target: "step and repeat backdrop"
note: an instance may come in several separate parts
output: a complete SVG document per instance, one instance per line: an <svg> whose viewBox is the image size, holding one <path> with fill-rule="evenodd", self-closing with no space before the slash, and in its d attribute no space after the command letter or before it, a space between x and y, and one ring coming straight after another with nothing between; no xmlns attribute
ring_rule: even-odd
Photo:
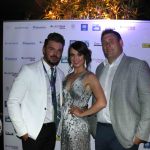
<svg viewBox="0 0 150 150"><path fill-rule="evenodd" d="M111 28L119 32L123 38L124 44L124 52L128 55L139 58L145 60L150 64L150 21L121 20L58 20L52 20L54 21L46 20L36 20L32 21L11 21L3 22L3 109L4 141L4 150L22 150L21 140L16 136L15 132L8 114L7 105L7 101L10 90L14 79L17 75L22 65L25 64L32 63L42 58L42 49L44 41L48 34L52 32L57 32L63 35L66 41L62 58L59 66L64 72L66 75L68 72L67 53L69 44L77 40L81 40L85 42L92 51L92 56L91 71L95 72L97 65L104 60L104 56L102 51L101 42L100 40L102 31L107 28ZM144 144L146 145L141 144L139 150L143 150L150 149L150 143ZM60 143L61 142L57 141L56 150L60 150ZM94 150L94 141L91 136L91 142L92 150Z"/></svg>

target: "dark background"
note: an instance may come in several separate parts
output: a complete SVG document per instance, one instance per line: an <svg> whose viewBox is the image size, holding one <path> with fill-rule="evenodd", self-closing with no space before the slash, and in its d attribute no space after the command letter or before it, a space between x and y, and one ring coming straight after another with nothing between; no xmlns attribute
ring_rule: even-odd
<svg viewBox="0 0 150 150"><path fill-rule="evenodd" d="M37 17L36 14L40 14L41 12L41 8L38 7L34 1L35 0L6 0L2 2L1 1L0 10L0 59L0 84L1 88L0 99L0 118L3 123L3 21L20 20L26 20L27 18L28 11L32 11L33 9L33 14L31 15L35 18L32 19L38 19L38 15ZM0 150L2 150L4 149L3 144L3 135L4 134L0 135Z"/></svg>

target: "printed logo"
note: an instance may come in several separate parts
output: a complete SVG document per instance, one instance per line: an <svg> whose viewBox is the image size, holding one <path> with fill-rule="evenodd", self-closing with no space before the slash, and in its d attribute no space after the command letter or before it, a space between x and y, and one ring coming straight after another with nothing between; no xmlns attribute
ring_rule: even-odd
<svg viewBox="0 0 150 150"><path fill-rule="evenodd" d="M5 135L8 135L13 136L15 134L13 132L5 131Z"/></svg>
<svg viewBox="0 0 150 150"><path fill-rule="evenodd" d="M89 45L89 41L85 40L82 42L86 43L87 47L89 47L90 43Z"/></svg>
<svg viewBox="0 0 150 150"><path fill-rule="evenodd" d="M71 27L71 29L75 29L75 24L72 24Z"/></svg>
<svg viewBox="0 0 150 150"><path fill-rule="evenodd" d="M9 145L5 145L4 147L11 150L18 150L19 149L18 146Z"/></svg>
<svg viewBox="0 0 150 150"><path fill-rule="evenodd" d="M5 57L5 60L8 61L17 61L17 58Z"/></svg>
<svg viewBox="0 0 150 150"><path fill-rule="evenodd" d="M16 42L5 42L5 45L18 45L20 43Z"/></svg>
<svg viewBox="0 0 150 150"><path fill-rule="evenodd" d="M4 72L5 75L12 75L13 77L17 77L18 73L14 72Z"/></svg>
<svg viewBox="0 0 150 150"><path fill-rule="evenodd" d="M61 61L61 63L68 63L68 57L66 56L62 56Z"/></svg>
<svg viewBox="0 0 150 150"><path fill-rule="evenodd" d="M92 24L92 31L100 31L101 29L101 28L98 24L94 24L93 26Z"/></svg>
<svg viewBox="0 0 150 150"><path fill-rule="evenodd" d="M44 44L44 42L43 41L39 41L40 44Z"/></svg>
<svg viewBox="0 0 150 150"><path fill-rule="evenodd" d="M147 149L150 149L150 142L144 143L144 146L143 147Z"/></svg>
<svg viewBox="0 0 150 150"><path fill-rule="evenodd" d="M108 27L110 26L103 28L107 30L108 29L116 30L116 28L114 27Z"/></svg>
<svg viewBox="0 0 150 150"><path fill-rule="evenodd" d="M85 40L82 40L82 42L84 42L87 46L88 48L90 44L89 45L89 41ZM74 42L78 40L70 40L70 44L74 43Z"/></svg>
<svg viewBox="0 0 150 150"><path fill-rule="evenodd" d="M29 27L25 26L17 26L19 27L14 27L14 29L29 29Z"/></svg>
<svg viewBox="0 0 150 150"><path fill-rule="evenodd" d="M33 57L21 57L22 61L23 60L35 61L35 58Z"/></svg>
<svg viewBox="0 0 150 150"><path fill-rule="evenodd" d="M4 101L4 106L7 107L7 101Z"/></svg>
<svg viewBox="0 0 150 150"><path fill-rule="evenodd" d="M88 24L81 24L81 31L88 31Z"/></svg>
<svg viewBox="0 0 150 150"><path fill-rule="evenodd" d="M50 28L55 28L62 29L66 29L66 26L64 25L50 25Z"/></svg>
<svg viewBox="0 0 150 150"><path fill-rule="evenodd" d="M74 42L78 40L70 40L70 44L74 43Z"/></svg>
<svg viewBox="0 0 150 150"><path fill-rule="evenodd" d="M26 45L35 45L35 42L25 42L25 41L21 44Z"/></svg>
<svg viewBox="0 0 150 150"><path fill-rule="evenodd" d="M128 26L124 25L126 26L120 26L121 29L134 30L135 30L135 26Z"/></svg>
<svg viewBox="0 0 150 150"><path fill-rule="evenodd" d="M142 48L150 48L150 43L143 43L142 46Z"/></svg>
<svg viewBox="0 0 150 150"><path fill-rule="evenodd" d="M11 121L9 116L5 116L5 122L11 122Z"/></svg>
<svg viewBox="0 0 150 150"><path fill-rule="evenodd" d="M44 26L33 26L33 29L46 29L46 27Z"/></svg>
<svg viewBox="0 0 150 150"><path fill-rule="evenodd" d="M92 57L92 61L98 63L102 63L100 62L105 61L103 59L93 58Z"/></svg>
<svg viewBox="0 0 150 150"><path fill-rule="evenodd" d="M94 42L94 46L102 46L102 44L97 42Z"/></svg>

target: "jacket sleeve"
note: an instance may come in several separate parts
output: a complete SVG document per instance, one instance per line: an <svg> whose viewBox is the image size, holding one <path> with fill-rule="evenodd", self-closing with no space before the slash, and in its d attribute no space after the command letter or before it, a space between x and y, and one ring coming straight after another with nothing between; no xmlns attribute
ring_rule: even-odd
<svg viewBox="0 0 150 150"><path fill-rule="evenodd" d="M141 64L139 68L138 77L138 89L140 106L141 108L140 107L141 112L140 116L141 116L138 126L136 136L143 140L144 141L148 141L148 139L150 135L150 69L147 63L145 62L141 63Z"/></svg>
<svg viewBox="0 0 150 150"><path fill-rule="evenodd" d="M13 84L9 95L7 104L8 110L9 115L13 125L19 137L27 133L27 129L24 121L22 116L21 105L26 92L27 92L29 81L29 76L27 67L24 66L20 71Z"/></svg>

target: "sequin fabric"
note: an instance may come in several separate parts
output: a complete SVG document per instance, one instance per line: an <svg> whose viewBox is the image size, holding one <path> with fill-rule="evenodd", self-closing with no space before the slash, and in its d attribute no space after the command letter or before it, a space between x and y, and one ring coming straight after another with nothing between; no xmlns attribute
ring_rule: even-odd
<svg viewBox="0 0 150 150"><path fill-rule="evenodd" d="M86 90L84 87L83 82L82 82L84 78L88 73L87 71L86 73L82 74L73 82L71 87L68 92L66 85L67 81L66 79L64 82L63 87L63 92L64 106L63 104L64 110L64 114L62 124L61 143L61 150L90 150L90 138L89 127L87 119L87 117L82 117L82 118L74 116L68 113L68 111L71 105L73 105L82 108L86 106L87 106L88 103L91 96L91 90Z"/></svg>

